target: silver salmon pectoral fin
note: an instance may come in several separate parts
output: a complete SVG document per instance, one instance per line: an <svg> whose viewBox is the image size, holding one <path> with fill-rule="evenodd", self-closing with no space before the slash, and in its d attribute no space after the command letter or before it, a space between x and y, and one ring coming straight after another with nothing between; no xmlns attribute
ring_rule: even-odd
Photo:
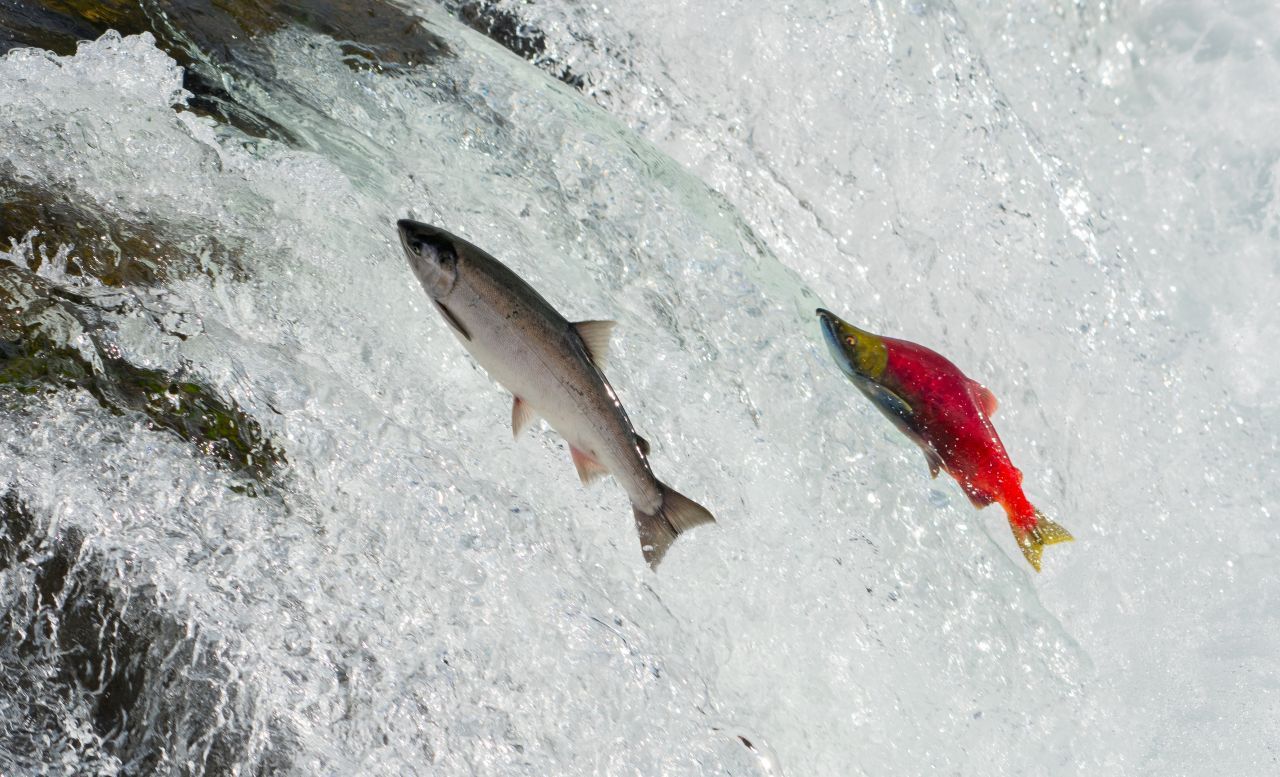
<svg viewBox="0 0 1280 777"><path fill-rule="evenodd" d="M437 300L433 299L432 301L444 317L448 323L464 340L471 341L471 336L465 328L445 305Z"/></svg>

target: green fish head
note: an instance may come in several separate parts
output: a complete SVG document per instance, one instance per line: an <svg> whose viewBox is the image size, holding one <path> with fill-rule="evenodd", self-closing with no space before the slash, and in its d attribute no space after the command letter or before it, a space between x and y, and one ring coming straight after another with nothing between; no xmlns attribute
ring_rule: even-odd
<svg viewBox="0 0 1280 777"><path fill-rule="evenodd" d="M887 346L881 337L852 326L827 310L819 308L817 312L830 353L845 374L856 382L863 380L880 381L886 368L888 360Z"/></svg>

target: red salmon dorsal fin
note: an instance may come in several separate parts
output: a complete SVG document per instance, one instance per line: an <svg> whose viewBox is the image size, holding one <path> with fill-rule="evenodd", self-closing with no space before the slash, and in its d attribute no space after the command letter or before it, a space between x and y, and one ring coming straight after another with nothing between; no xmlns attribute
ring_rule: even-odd
<svg viewBox="0 0 1280 777"><path fill-rule="evenodd" d="M970 379L969 384L975 398L988 416L994 415L998 407L998 401L991 391L981 384L976 381Z"/></svg>

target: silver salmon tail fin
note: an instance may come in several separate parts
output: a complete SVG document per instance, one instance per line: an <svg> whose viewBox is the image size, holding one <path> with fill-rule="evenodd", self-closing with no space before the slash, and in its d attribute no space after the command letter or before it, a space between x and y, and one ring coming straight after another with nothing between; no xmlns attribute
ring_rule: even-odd
<svg viewBox="0 0 1280 777"><path fill-rule="evenodd" d="M678 536L688 530L700 525L714 522L714 517L705 508L665 485L659 484L663 494L662 503L655 513L649 514L633 506L634 515L645 560L654 570Z"/></svg>

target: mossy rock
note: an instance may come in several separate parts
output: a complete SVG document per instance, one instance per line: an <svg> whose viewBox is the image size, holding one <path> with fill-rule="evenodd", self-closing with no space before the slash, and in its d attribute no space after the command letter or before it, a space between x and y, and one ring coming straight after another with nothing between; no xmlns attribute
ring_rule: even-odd
<svg viewBox="0 0 1280 777"><path fill-rule="evenodd" d="M253 480L242 489L255 494L271 481L285 461L284 453L269 440L256 420L233 403L222 399L212 388L184 374L137 366L122 358L106 339L109 332L97 311L63 296L56 287L25 269L0 260L0 408L11 402L63 390L85 390L112 414L142 413L153 427L167 431L195 445L203 454Z"/></svg>

